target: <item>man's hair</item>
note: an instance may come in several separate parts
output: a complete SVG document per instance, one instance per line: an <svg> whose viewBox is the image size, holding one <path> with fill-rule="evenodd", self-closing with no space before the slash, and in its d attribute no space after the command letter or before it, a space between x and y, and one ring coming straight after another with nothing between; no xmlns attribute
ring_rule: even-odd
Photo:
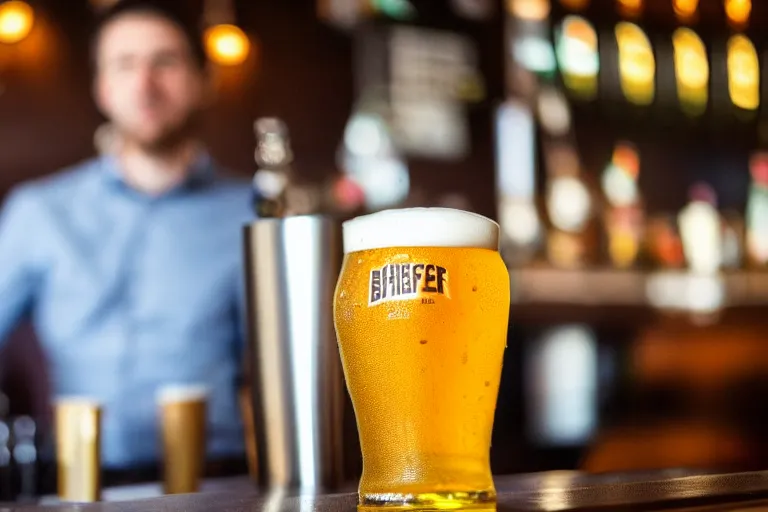
<svg viewBox="0 0 768 512"><path fill-rule="evenodd" d="M91 61L96 70L98 50L102 34L105 28L113 22L127 15L147 15L159 18L171 23L181 31L189 46L191 55L195 62L201 70L205 69L207 62L206 52L201 35L195 23L177 4L188 4L188 2L177 2L173 6L170 1L154 0L121 0L101 13L96 21L91 40Z"/></svg>

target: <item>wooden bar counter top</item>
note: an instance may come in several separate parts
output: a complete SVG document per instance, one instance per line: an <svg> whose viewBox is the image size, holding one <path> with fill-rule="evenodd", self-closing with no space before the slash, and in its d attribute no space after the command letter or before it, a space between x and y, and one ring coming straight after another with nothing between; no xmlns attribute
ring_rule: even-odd
<svg viewBox="0 0 768 512"><path fill-rule="evenodd" d="M589 511L645 511L668 510L720 512L747 512L768 511L768 471L732 474L710 474L679 470L667 470L647 473L591 475L575 472L553 472L497 477L498 502L496 508L499 512L508 511L564 511L568 510ZM313 495L289 491L260 491L240 485L233 489L128 501L87 504L31 505L0 504L0 512L26 511L75 512L214 512L352 512L356 510L357 496L353 493Z"/></svg>

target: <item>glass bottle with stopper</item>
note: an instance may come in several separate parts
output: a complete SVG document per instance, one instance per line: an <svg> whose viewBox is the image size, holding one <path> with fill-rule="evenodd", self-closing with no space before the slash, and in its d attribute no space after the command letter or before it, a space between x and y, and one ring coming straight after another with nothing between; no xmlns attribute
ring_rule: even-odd
<svg viewBox="0 0 768 512"><path fill-rule="evenodd" d="M283 121L277 118L259 118L254 124L254 128L256 139L255 159L258 169L253 178L253 208L257 216L262 218L283 217L288 213L287 194L291 181L293 156L287 127Z"/></svg>

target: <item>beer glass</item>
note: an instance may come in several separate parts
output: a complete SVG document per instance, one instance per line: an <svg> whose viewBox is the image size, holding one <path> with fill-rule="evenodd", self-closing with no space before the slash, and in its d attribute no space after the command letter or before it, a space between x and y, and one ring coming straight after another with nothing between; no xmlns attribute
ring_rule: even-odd
<svg viewBox="0 0 768 512"><path fill-rule="evenodd" d="M161 432L163 452L164 493L169 494L176 494L197 492L204 470L206 442L206 423L208 390L203 386L190 385L186 386L168 386L160 389L157 396L161 421Z"/></svg>
<svg viewBox="0 0 768 512"><path fill-rule="evenodd" d="M102 407L99 403L88 398L74 397L60 397L55 402L55 434L57 465L57 482L58 496L62 501L83 502L95 502L101 498L101 468L100 451Z"/></svg>
<svg viewBox="0 0 768 512"><path fill-rule="evenodd" d="M346 380L355 410L363 457L363 472L359 490L360 506L430 507L435 508L486 507L496 501L490 468L489 455L493 421L507 332L510 300L509 275L498 251L499 227L495 222L476 214L444 208L389 210L354 219L343 224L344 260L335 295L334 318Z"/></svg>

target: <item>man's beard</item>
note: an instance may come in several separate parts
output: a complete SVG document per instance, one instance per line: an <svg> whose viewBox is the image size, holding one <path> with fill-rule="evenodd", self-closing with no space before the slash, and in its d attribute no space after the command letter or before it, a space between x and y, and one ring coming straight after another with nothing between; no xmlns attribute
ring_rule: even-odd
<svg viewBox="0 0 768 512"><path fill-rule="evenodd" d="M150 138L134 133L131 129L115 124L116 131L119 137L123 142L136 147L149 154L162 155L171 153L190 140L194 138L198 131L199 125L199 121L201 116L199 112L192 112L179 123L169 126L156 136Z"/></svg>

